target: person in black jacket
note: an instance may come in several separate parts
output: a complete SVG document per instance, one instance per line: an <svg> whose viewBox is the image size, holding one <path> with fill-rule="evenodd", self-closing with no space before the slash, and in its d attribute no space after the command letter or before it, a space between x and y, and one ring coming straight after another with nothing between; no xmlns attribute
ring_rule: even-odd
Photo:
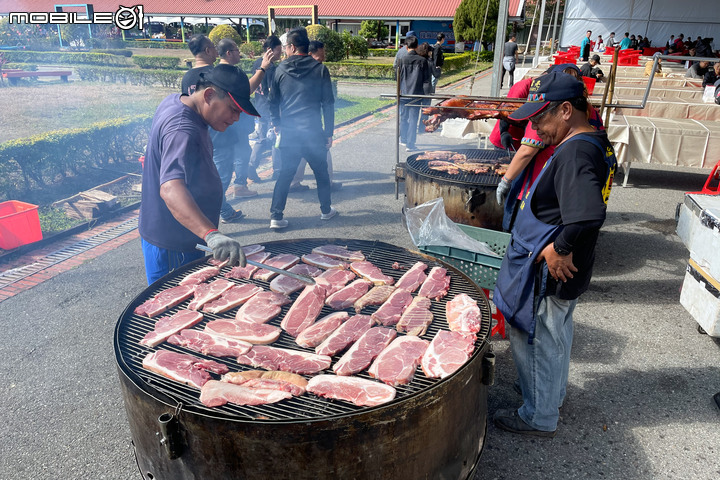
<svg viewBox="0 0 720 480"><path fill-rule="evenodd" d="M442 47L445 40L445 36L443 33L439 33L436 38L437 42L433 45L432 52L432 61L433 71L431 72L432 76L432 93L434 93L439 79L442 73L442 68L444 64L444 55Z"/></svg>
<svg viewBox="0 0 720 480"><path fill-rule="evenodd" d="M288 33L288 43L286 47L288 58L277 66L270 89L270 106L271 120L279 138L279 146L281 157L281 169L274 189L271 206L271 217L270 228L279 229L287 227L289 222L283 218L290 184L303 157L311 167L316 178L318 195L321 211L321 220L329 220L338 213L331 205L331 188L326 159L328 150L331 146L334 127L334 99L329 71L326 67L308 55L309 38L304 27L297 27Z"/></svg>
<svg viewBox="0 0 720 480"><path fill-rule="evenodd" d="M417 37L407 37L406 42L408 53L398 61L398 73L400 81L400 95L425 95L423 84L431 80L429 65L427 59L416 52L418 45ZM417 127L420 110L418 98L400 98L400 143L406 146L406 151L411 151L416 148L415 144L417 133Z"/></svg>

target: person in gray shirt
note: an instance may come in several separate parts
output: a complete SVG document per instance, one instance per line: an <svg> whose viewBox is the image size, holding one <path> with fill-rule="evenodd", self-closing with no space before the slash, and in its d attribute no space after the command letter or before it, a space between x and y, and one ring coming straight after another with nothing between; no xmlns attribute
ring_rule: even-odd
<svg viewBox="0 0 720 480"><path fill-rule="evenodd" d="M501 88L504 80L505 72L509 72L509 85L511 88L514 84L514 74L517 56L518 48L516 41L516 36L512 35L509 40L509 41L504 44L504 48L502 65Z"/></svg>

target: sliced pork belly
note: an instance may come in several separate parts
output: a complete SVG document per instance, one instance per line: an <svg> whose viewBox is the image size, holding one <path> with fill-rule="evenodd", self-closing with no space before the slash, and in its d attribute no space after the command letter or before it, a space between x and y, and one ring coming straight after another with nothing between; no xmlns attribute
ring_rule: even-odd
<svg viewBox="0 0 720 480"><path fill-rule="evenodd" d="M307 264L326 269L348 269L348 264L338 259L323 255L314 253L302 255L302 261Z"/></svg>
<svg viewBox="0 0 720 480"><path fill-rule="evenodd" d="M226 319L227 320L217 320L208 322L204 329L206 333L218 335L232 339L239 340L255 344L269 344L277 340L281 333L281 329L275 326L259 323Z"/></svg>
<svg viewBox="0 0 720 480"><path fill-rule="evenodd" d="M405 385L411 382L425 352L430 344L430 342L415 336L406 336L397 337L387 348L385 348L375 360L368 371L371 376L389 385Z"/></svg>
<svg viewBox="0 0 720 480"><path fill-rule="evenodd" d="M285 315L281 323L281 327L292 336L296 337L305 329L314 323L324 305L325 295L325 291L323 287L318 285L306 286L302 293L298 297Z"/></svg>
<svg viewBox="0 0 720 480"><path fill-rule="evenodd" d="M280 254L270 258L263 263L270 266L286 270L295 265L300 261L300 258L291 254ZM263 268L262 268L253 274L254 279L268 282L278 274Z"/></svg>
<svg viewBox="0 0 720 480"><path fill-rule="evenodd" d="M411 303L413 299L411 293L398 287L393 292L387 300L381 306L378 310L371 315L374 321L379 324L385 326L392 326L397 324L400 319L403 312Z"/></svg>
<svg viewBox="0 0 720 480"><path fill-rule="evenodd" d="M331 295L325 300L325 304L335 310L343 310L350 307L361 297L365 294L372 285L372 282L363 279L359 279L354 281L345 287Z"/></svg>
<svg viewBox="0 0 720 480"><path fill-rule="evenodd" d="M324 317L312 325L302 331L296 338L296 342L299 346L307 348L315 348L328 338L340 325L349 318L349 313L342 311L333 313Z"/></svg>
<svg viewBox="0 0 720 480"><path fill-rule="evenodd" d="M424 273L428 266L422 262L417 262L399 279L395 286L399 289L403 289L411 293L414 292L426 279L428 275Z"/></svg>
<svg viewBox="0 0 720 480"><path fill-rule="evenodd" d="M351 251L345 246L341 246L329 244L321 246L312 249L312 253L319 254L349 262L361 261L365 261L365 255L360 251Z"/></svg>
<svg viewBox="0 0 720 480"><path fill-rule="evenodd" d="M256 244L252 244L254 245L250 245L244 246L242 248L243 252L246 256L247 257L264 251L265 247L262 245Z"/></svg>
<svg viewBox="0 0 720 480"><path fill-rule="evenodd" d="M373 327L364 333L336 363L333 367L333 371L338 375L346 376L355 374L365 370L380 353L394 340L397 335L396 331L388 328L378 327Z"/></svg>
<svg viewBox="0 0 720 480"><path fill-rule="evenodd" d="M202 269L193 273L189 274L182 279L179 283L179 285L197 285L206 281L220 273L220 268L216 266L210 266Z"/></svg>
<svg viewBox="0 0 720 480"><path fill-rule="evenodd" d="M225 292L233 287L235 284L225 279L217 279L210 283L196 285L194 289L194 298L187 307L192 310L199 310L207 303L214 300L219 297Z"/></svg>
<svg viewBox="0 0 720 480"><path fill-rule="evenodd" d="M158 315L179 304L193 295L194 289L194 285L180 285L162 291L152 298L137 307L134 311L135 314L153 317Z"/></svg>
<svg viewBox="0 0 720 480"><path fill-rule="evenodd" d="M450 375L459 369L470 357L474 350L474 343L477 337L473 334L469 334L440 330L436 334L422 358L421 363L422 369L426 376L433 378L444 378Z"/></svg>
<svg viewBox="0 0 720 480"><path fill-rule="evenodd" d="M457 295L451 300L446 303L446 317L451 330L466 333L470 333L474 334L478 333L481 327L481 313L476 301L464 292Z"/></svg>
<svg viewBox="0 0 720 480"><path fill-rule="evenodd" d="M301 281L286 275L279 275L271 281L269 286L272 291L286 295L290 295L295 292L300 290L307 286L307 284ZM322 270L310 265L304 264L298 264L288 269L289 272L294 273L308 277L316 277L322 273Z"/></svg>
<svg viewBox="0 0 720 480"><path fill-rule="evenodd" d="M358 406L375 406L383 404L393 400L396 394L396 390L391 386L363 378L331 375L317 375L310 380L308 384L307 391L321 397L328 398L350 402Z"/></svg>
<svg viewBox="0 0 720 480"><path fill-rule="evenodd" d="M253 274L259 269L259 267L247 264L245 267L236 266L231 268L231 270L225 273L225 278L242 279L250 279ZM261 263L262 263L272 256L269 252L261 251L260 252L247 256L246 259Z"/></svg>
<svg viewBox="0 0 720 480"><path fill-rule="evenodd" d="M247 352L253 345L242 340L235 340L211 333L192 329L185 329L176 334L171 336L167 339L168 343L184 347L202 354L220 357L236 357Z"/></svg>
<svg viewBox="0 0 720 480"><path fill-rule="evenodd" d="M147 346L154 347L166 340L170 336L175 334L182 330L193 326L200 322L203 318L203 314L195 311L185 310L180 310L171 316L160 318L156 323L153 331L149 332L139 343Z"/></svg>
<svg viewBox="0 0 720 480"><path fill-rule="evenodd" d="M218 298L212 301L207 303L203 306L202 310L209 313L218 314L225 312L246 302L255 295L263 291L262 287L252 284L245 284L239 285L235 284Z"/></svg>
<svg viewBox="0 0 720 480"><path fill-rule="evenodd" d="M447 273L447 269L440 267L433 267L430 272L427 279L423 283L417 295L425 297L435 300L439 300L444 297L448 293L450 285L450 277Z"/></svg>
<svg viewBox="0 0 720 480"><path fill-rule="evenodd" d="M396 326L398 332L405 332L410 335L420 336L424 334L431 323L433 319L433 315L430 311L431 301L427 298L419 296L414 298L412 303L406 308Z"/></svg>
<svg viewBox="0 0 720 480"><path fill-rule="evenodd" d="M367 315L355 315L347 320L339 327L324 341L315 349L317 354L328 355L332 356L342 351L357 340L368 330L372 327L374 323L371 317Z"/></svg>
<svg viewBox="0 0 720 480"><path fill-rule="evenodd" d="M236 314L236 320L258 323L265 323L278 315L281 311L282 306L290 303L291 301L287 296L274 292L263 291L256 294L239 309Z"/></svg>
<svg viewBox="0 0 720 480"><path fill-rule="evenodd" d="M391 295L395 289L395 287L388 285L380 285L374 287L368 292L357 300L353 305L356 313L360 313L365 307L375 305L382 305Z"/></svg>
<svg viewBox="0 0 720 480"><path fill-rule="evenodd" d="M355 278L355 273L349 270L335 269L330 269L315 277L316 284L323 286L326 291L326 297L328 297L345 287L347 283Z"/></svg>
<svg viewBox="0 0 720 480"><path fill-rule="evenodd" d="M171 379L200 389L212 377L206 372L209 371L220 374L228 373L229 369L226 365L210 360L205 360L191 355L178 353L165 350L160 350L150 353L144 358L142 363L143 367L149 370Z"/></svg>
<svg viewBox="0 0 720 480"><path fill-rule="evenodd" d="M244 365L249 365L258 368L264 368L270 370L280 370L302 375L311 375L317 373L330 367L332 359L328 356L313 354L299 351L262 345L256 345L250 351L245 354L238 356L237 362Z"/></svg>
<svg viewBox="0 0 720 480"><path fill-rule="evenodd" d="M374 283L376 285L391 285L395 282L393 278L382 273L381 269L370 262L366 261L361 261L357 262L350 263L350 269L359 276Z"/></svg>
<svg viewBox="0 0 720 480"><path fill-rule="evenodd" d="M238 405L259 405L273 403L292 397L291 393L282 390L262 388L251 388L246 386L214 380L209 380L202 386L200 398L201 403L208 407L216 407L231 403Z"/></svg>
<svg viewBox="0 0 720 480"><path fill-rule="evenodd" d="M288 392L295 396L299 396L305 393L308 381L303 377L299 375L287 372L277 371L250 370L239 372L231 372L222 376L221 381L252 388L266 388L279 390Z"/></svg>

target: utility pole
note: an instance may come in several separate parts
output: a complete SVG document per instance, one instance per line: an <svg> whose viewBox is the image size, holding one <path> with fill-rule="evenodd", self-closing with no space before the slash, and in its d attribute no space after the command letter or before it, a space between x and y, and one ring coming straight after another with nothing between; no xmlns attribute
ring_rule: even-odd
<svg viewBox="0 0 720 480"><path fill-rule="evenodd" d="M509 8L509 0L500 0L495 42L494 43L494 57L492 78L491 87L491 96L496 97L500 96L500 85L502 77L502 61L504 53L504 46L508 22Z"/></svg>
<svg viewBox="0 0 720 480"><path fill-rule="evenodd" d="M541 9L540 15L538 23L538 30L535 54L532 65L534 69L538 65L539 61L539 56L541 45L542 33L542 29L544 21L545 10L546 4L546 0L542 0Z"/></svg>

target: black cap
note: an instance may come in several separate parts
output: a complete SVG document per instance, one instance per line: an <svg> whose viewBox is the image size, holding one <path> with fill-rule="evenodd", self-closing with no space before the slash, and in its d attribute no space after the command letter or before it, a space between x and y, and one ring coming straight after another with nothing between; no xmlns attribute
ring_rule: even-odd
<svg viewBox="0 0 720 480"><path fill-rule="evenodd" d="M590 59L594 61L599 64L601 63L600 60L600 56L596 54L594 54Z"/></svg>
<svg viewBox="0 0 720 480"><path fill-rule="evenodd" d="M527 102L509 116L510 119L520 121L525 120L539 113L548 106L550 102L554 101L567 100L582 96L584 91L584 84L571 75L557 72L553 72L539 77L532 82L527 99Z"/></svg>
<svg viewBox="0 0 720 480"><path fill-rule="evenodd" d="M249 115L260 116L250 100L250 88L249 81L245 73L244 73L234 66L227 64L218 64L209 72L201 74L204 79L208 82L227 92L238 108Z"/></svg>

